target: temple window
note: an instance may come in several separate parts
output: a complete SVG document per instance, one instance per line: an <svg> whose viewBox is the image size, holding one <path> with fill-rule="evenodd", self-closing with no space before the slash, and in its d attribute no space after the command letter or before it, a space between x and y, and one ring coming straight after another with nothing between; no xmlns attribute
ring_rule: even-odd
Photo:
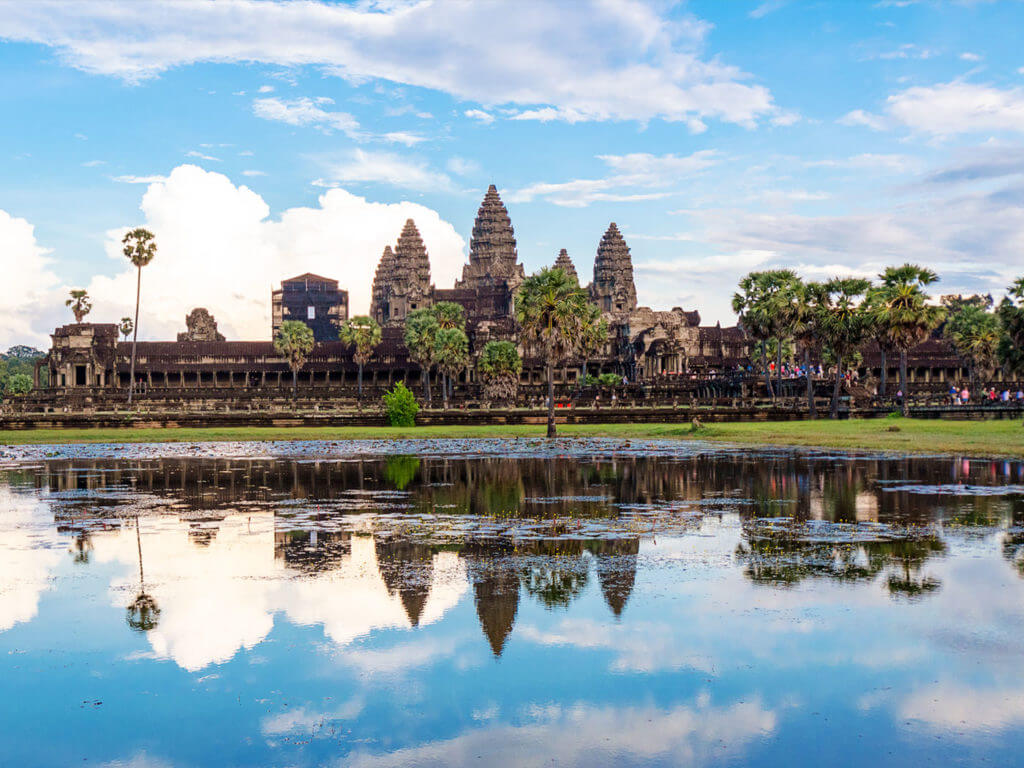
<svg viewBox="0 0 1024 768"><path fill-rule="evenodd" d="M307 309L307 319L312 320L316 317L315 307L310 305Z"/></svg>

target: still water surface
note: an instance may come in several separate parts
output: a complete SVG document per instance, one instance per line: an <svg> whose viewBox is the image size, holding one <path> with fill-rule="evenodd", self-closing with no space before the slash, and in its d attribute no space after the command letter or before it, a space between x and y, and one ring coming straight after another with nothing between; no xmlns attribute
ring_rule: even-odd
<svg viewBox="0 0 1024 768"><path fill-rule="evenodd" d="M34 448L0 454L0 766L491 766L1020 764L1024 740L1024 464L1019 462L739 450L688 443L540 442L520 440Z"/></svg>

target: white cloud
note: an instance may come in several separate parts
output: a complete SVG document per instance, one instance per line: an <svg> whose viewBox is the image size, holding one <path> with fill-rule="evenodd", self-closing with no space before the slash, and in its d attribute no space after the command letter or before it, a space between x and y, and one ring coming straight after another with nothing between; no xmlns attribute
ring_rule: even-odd
<svg viewBox="0 0 1024 768"><path fill-rule="evenodd" d="M450 172L459 176L465 176L475 174L481 171L480 165L475 161L460 157L454 156L448 160L446 166Z"/></svg>
<svg viewBox="0 0 1024 768"><path fill-rule="evenodd" d="M195 150L191 150L186 152L186 156L191 158L215 162L221 162L220 158L213 156L207 155Z"/></svg>
<svg viewBox="0 0 1024 768"><path fill-rule="evenodd" d="M341 161L329 164L328 179L331 183L378 183L422 192L453 191L455 188L450 177L443 173L430 169L426 162L415 158L402 157L393 153L355 149Z"/></svg>
<svg viewBox="0 0 1024 768"><path fill-rule="evenodd" d="M964 52L959 54L959 58L964 61L977 62L981 60L982 56L978 54L971 52Z"/></svg>
<svg viewBox="0 0 1024 768"><path fill-rule="evenodd" d="M287 209L276 219L270 218L268 204L248 187L236 186L225 176L188 165L176 167L166 179L151 184L142 199L143 223L157 235L159 254L143 273L141 335L149 339L168 339L183 328L185 313L200 305L211 310L229 339L268 339L270 334L270 291L283 279L306 270L338 278L349 292L352 312L367 311L373 274L383 246L395 241L406 219L415 219L431 257L434 280L447 285L458 275L464 260L464 240L435 211L414 203L379 204L337 188L322 194L316 207ZM112 274L96 276L88 287L95 304L92 319L108 322L125 315L134 306L134 273L120 252L120 230L109 233L107 252L117 265ZM23 246L19 267L31 254ZM3 328L18 329L12 322Z"/></svg>
<svg viewBox="0 0 1024 768"><path fill-rule="evenodd" d="M554 114L556 119L617 120L667 119L699 126L707 117L750 126L776 112L769 90L705 50L710 25L688 14L669 20L660 14L661 5L637 0L583 0L546 6L544 13L524 13L521 3L511 0L482 3L454 2L337 4L313 1L288 3L277 0L224 0L214 3L151 2L84 0L69 5L61 0L37 0L6 6L0 21L0 37L52 46L66 62L81 69L138 81L174 67L203 62L257 62L288 67L312 65L353 81L376 78L445 92L483 105L514 104L526 108L529 115ZM533 111L550 107L555 113Z"/></svg>
<svg viewBox="0 0 1024 768"><path fill-rule="evenodd" d="M888 126L887 122L884 117L858 109L848 113L838 120L840 124L852 126L864 126L876 131L880 131L885 130Z"/></svg>
<svg viewBox="0 0 1024 768"><path fill-rule="evenodd" d="M267 176L266 172L253 169L241 171L243 175L249 177L254 177Z"/></svg>
<svg viewBox="0 0 1024 768"><path fill-rule="evenodd" d="M686 156L633 153L625 155L604 155L598 156L612 171L607 177L595 179L580 179L556 183L538 182L508 194L508 202L528 202L542 198L558 205L570 207L584 207L594 202L620 202L659 199L669 196L670 191L638 191L673 187L717 163L718 155L714 150L702 150Z"/></svg>
<svg viewBox="0 0 1024 768"><path fill-rule="evenodd" d="M0 348L4 349L15 344L32 344L49 348L47 334L62 315L63 292L55 294L59 285L46 249L37 242L33 226L28 221L14 217L0 208L0 272L3 276L4 300L0 304Z"/></svg>
<svg viewBox="0 0 1024 768"><path fill-rule="evenodd" d="M136 184L149 184L162 182L166 180L166 176L156 175L133 175L129 174L112 177L113 181L121 183Z"/></svg>
<svg viewBox="0 0 1024 768"><path fill-rule="evenodd" d="M270 85L261 85L258 90L259 93L271 93L275 91L274 86Z"/></svg>
<svg viewBox="0 0 1024 768"><path fill-rule="evenodd" d="M909 88L888 98L887 109L893 118L911 129L941 137L964 133L987 132L1007 132L1024 133L1024 87L1001 89L995 87L955 81L949 83Z"/></svg>
<svg viewBox="0 0 1024 768"><path fill-rule="evenodd" d="M464 115L469 118L476 120L484 124L492 124L495 120L494 116L484 110L476 109L465 110Z"/></svg>
<svg viewBox="0 0 1024 768"><path fill-rule="evenodd" d="M303 97L287 100L276 97L257 98L253 102L253 113L263 119L281 122L295 126L313 126L327 133L337 130L349 135L354 135L358 131L359 123L353 116L345 112L324 110L321 105L329 102Z"/></svg>

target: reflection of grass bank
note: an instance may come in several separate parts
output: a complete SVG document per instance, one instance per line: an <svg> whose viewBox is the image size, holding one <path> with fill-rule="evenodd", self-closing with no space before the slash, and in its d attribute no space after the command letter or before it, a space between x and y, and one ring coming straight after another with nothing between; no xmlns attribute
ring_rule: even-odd
<svg viewBox="0 0 1024 768"><path fill-rule="evenodd" d="M742 443L921 452L939 452L972 455L1024 456L1024 429L1018 421L963 421L876 419L872 420L708 424L697 430L686 424L563 425L559 427L560 437L586 437L696 439ZM152 429L92 429L0 431L0 444L40 444L128 442L167 442L440 438L542 437L544 425L489 426L446 426L410 428L370 427L277 428L271 427Z"/></svg>

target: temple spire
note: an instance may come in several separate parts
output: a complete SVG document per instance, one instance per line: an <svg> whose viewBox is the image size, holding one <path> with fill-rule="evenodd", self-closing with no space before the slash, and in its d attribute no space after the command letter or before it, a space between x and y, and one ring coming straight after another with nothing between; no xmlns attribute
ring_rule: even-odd
<svg viewBox="0 0 1024 768"><path fill-rule="evenodd" d="M497 188L492 184L488 189L481 204L473 227L470 245L469 263L464 266L461 287L476 288L504 283L514 289L525 277L524 269L518 262L515 235L508 212L500 198Z"/></svg>
<svg viewBox="0 0 1024 768"><path fill-rule="evenodd" d="M614 313L632 312L637 306L635 283L630 250L616 224L612 222L603 236L597 251L594 267L594 279L591 289L593 299L603 312Z"/></svg>
<svg viewBox="0 0 1024 768"><path fill-rule="evenodd" d="M565 248L560 251L554 264L554 268L561 269L578 284L579 280L578 274L574 265Z"/></svg>

